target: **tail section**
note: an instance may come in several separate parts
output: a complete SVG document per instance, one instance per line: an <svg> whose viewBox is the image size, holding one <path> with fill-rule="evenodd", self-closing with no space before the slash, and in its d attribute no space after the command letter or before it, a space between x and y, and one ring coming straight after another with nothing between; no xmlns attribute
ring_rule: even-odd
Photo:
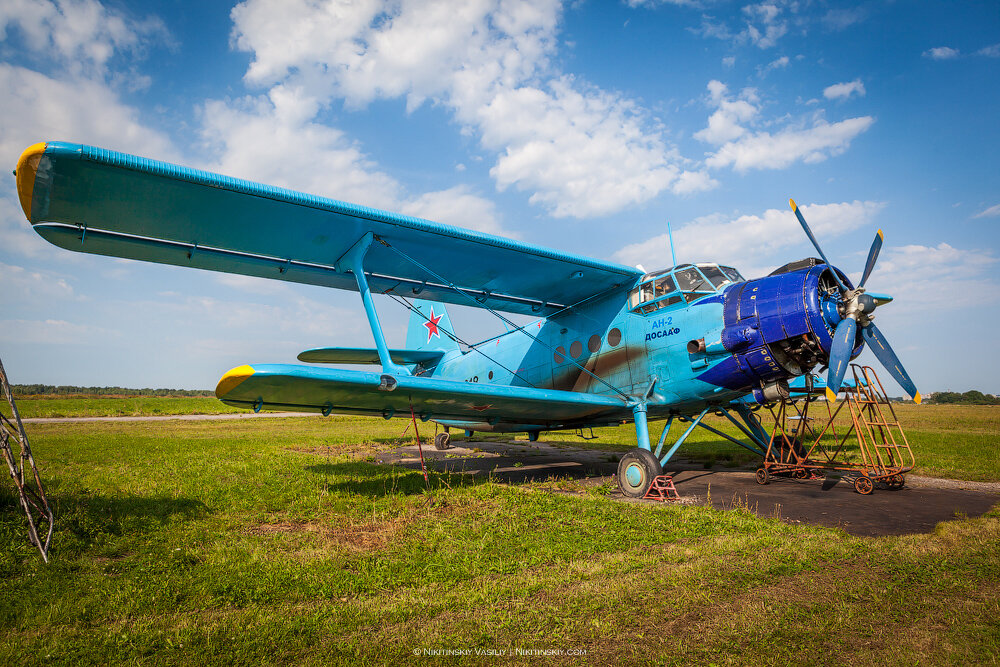
<svg viewBox="0 0 1000 667"><path fill-rule="evenodd" d="M413 302L414 309L411 313L407 331L406 346L407 350L441 350L446 352L460 349L458 342L454 339L452 324L444 304L437 302L417 300Z"/></svg>

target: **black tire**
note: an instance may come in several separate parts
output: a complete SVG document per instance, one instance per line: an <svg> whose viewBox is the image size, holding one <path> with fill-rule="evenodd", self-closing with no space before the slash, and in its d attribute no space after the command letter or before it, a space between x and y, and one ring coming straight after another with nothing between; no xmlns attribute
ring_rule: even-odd
<svg viewBox="0 0 1000 667"><path fill-rule="evenodd" d="M450 434L446 432L439 433L435 436L434 443L435 449L440 450L446 450L450 448Z"/></svg>
<svg viewBox="0 0 1000 667"><path fill-rule="evenodd" d="M617 474L618 486L625 496L633 498L644 498L655 477L664 474L658 459L648 450L637 448L625 454L619 462Z"/></svg>
<svg viewBox="0 0 1000 667"><path fill-rule="evenodd" d="M770 480L770 474L765 467L761 466L756 470L755 477L756 482L761 485L765 485L769 484Z"/></svg>
<svg viewBox="0 0 1000 667"><path fill-rule="evenodd" d="M870 477L864 476L858 476L854 482L854 487L857 493L864 495L870 495L874 489L874 485Z"/></svg>

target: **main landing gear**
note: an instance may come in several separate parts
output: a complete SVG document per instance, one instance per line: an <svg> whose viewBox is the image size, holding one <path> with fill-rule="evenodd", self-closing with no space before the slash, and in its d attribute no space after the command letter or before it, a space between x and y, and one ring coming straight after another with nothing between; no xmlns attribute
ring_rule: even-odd
<svg viewBox="0 0 1000 667"><path fill-rule="evenodd" d="M619 488L625 496L633 498L644 498L655 477L663 474L662 466L654 454L649 449L636 448L625 454L619 462L617 476Z"/></svg>

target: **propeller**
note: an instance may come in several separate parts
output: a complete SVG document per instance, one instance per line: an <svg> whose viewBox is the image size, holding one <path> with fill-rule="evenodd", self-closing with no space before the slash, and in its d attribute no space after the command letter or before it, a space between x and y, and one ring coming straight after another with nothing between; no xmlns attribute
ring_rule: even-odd
<svg viewBox="0 0 1000 667"><path fill-rule="evenodd" d="M885 237L879 229L869 251L861 281L856 289L848 289L834 269L830 271L839 289L841 301L839 308L843 317L836 326L829 356L826 394L829 400L835 400L843 381L854 347L857 331L860 326L863 338L882 365L907 393L919 404L921 400L920 394L884 336L872 321L872 314L877 307L893 301L891 296L877 293L866 293L864 287L874 268ZM832 267L795 202L790 199L790 205L803 229L824 262Z"/></svg>

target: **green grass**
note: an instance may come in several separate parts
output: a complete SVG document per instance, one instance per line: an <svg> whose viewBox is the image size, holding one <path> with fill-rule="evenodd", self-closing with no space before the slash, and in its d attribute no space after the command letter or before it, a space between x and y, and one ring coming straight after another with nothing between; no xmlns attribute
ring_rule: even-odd
<svg viewBox="0 0 1000 667"><path fill-rule="evenodd" d="M214 397L141 397L63 397L53 398L29 397L15 399L22 418L51 417L141 416L199 414L219 414L240 412L244 411L226 405Z"/></svg>
<svg viewBox="0 0 1000 667"><path fill-rule="evenodd" d="M876 539L852 537L838 530L787 525L740 509L722 512L703 507L634 505L609 499L601 487L582 494L552 493L544 483L517 488L458 475L432 477L434 492L427 497L420 473L371 463L380 451L402 445L403 421L296 418L243 421L55 424L33 424L28 430L58 519L49 566L29 546L8 482L0 488L0 663L108 664L126 662L157 664L378 664L427 661L412 651L457 650L473 652L448 661L486 662L475 650L569 650L557 662L600 664L816 664L978 664L998 660L1000 649L1000 513L941 524L932 535Z"/></svg>
<svg viewBox="0 0 1000 667"><path fill-rule="evenodd" d="M918 474L976 481L1000 481L1000 407L986 406L902 404L894 407L916 458ZM16 401L22 417L124 416L237 413L247 411L229 407L212 397L177 397L95 398L75 397L71 398L23 398ZM678 452L678 456L702 462L709 467L716 465L734 467L755 465L759 458L751 452L698 428ZM636 446L635 428L631 424L618 427L593 429L599 439L587 442L571 432L553 432L545 434L545 441L620 451L624 452ZM355 431L377 433L389 438L400 430L399 421L387 422L381 419L345 418L338 423L356 422ZM705 422L733 436L741 436L725 418L709 415ZM838 428L846 429L849 423L846 407L836 421ZM653 422L651 426L651 438L657 439L664 422ZM673 428L670 441L679 436L687 426L678 422ZM508 439L510 434L495 435L477 434L480 439ZM814 416L825 412L824 404L813 405ZM523 439L525 434L513 434Z"/></svg>

